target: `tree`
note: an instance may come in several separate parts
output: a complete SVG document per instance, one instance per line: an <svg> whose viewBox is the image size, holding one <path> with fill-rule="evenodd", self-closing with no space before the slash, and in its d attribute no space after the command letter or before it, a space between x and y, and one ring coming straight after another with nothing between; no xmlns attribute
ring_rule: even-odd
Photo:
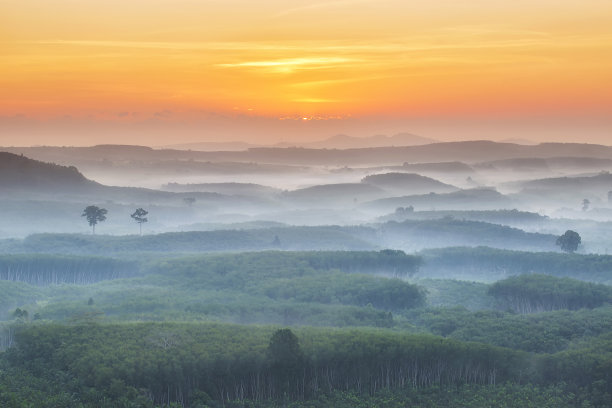
<svg viewBox="0 0 612 408"><path fill-rule="evenodd" d="M280 364L284 366L294 366L301 362L303 357L298 338L290 329L289 328L276 330L270 339L268 349L267 348L268 357L273 364Z"/></svg>
<svg viewBox="0 0 612 408"><path fill-rule="evenodd" d="M562 250L566 252L575 252L581 243L581 239L580 235L576 232L571 230L567 230L564 234L558 237L556 241L556 245L561 247Z"/></svg>
<svg viewBox="0 0 612 408"><path fill-rule="evenodd" d="M29 314L27 310L18 308L13 312L13 318L14 316L17 320L27 322L29 318Z"/></svg>
<svg viewBox="0 0 612 408"><path fill-rule="evenodd" d="M107 210L106 209L91 205L85 208L83 212L82 216L86 217L89 224L92 228L92 233L95 234L95 226L97 223L105 221L106 219Z"/></svg>
<svg viewBox="0 0 612 408"><path fill-rule="evenodd" d="M590 200L589 200L585 198L582 203L582 211L587 211L589 208L590 204Z"/></svg>
<svg viewBox="0 0 612 408"><path fill-rule="evenodd" d="M277 236L279 235L275 235L273 241L272 240L272 245L275 247L279 247L281 246L281 242L279 237Z"/></svg>
<svg viewBox="0 0 612 408"><path fill-rule="evenodd" d="M141 208L139 208L135 210L135 212L130 216L139 224L140 230L140 235L142 235L142 224L148 222L148 218L146 216L149 212Z"/></svg>

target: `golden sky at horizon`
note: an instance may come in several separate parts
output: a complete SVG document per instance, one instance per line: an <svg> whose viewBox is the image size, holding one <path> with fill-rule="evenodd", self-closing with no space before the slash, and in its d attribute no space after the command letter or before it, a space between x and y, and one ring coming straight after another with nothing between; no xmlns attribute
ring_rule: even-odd
<svg viewBox="0 0 612 408"><path fill-rule="evenodd" d="M157 118L182 122L212 112L281 118L338 119L353 117L430 117L471 118L539 116L554 117L607 117L612 113L612 0L474 0L468 1L446 0L415 1L403 0L258 1L216 0L87 0L0 0L0 117L22 116L43 120L67 116L122 123Z"/></svg>

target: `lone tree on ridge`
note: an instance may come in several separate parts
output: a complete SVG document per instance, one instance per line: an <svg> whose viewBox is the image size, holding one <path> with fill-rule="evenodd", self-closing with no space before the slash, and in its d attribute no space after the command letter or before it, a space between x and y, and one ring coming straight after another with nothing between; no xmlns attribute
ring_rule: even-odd
<svg viewBox="0 0 612 408"><path fill-rule="evenodd" d="M85 216L89 224L92 228L92 234L96 235L95 234L95 227L97 223L105 221L106 219L107 210L106 209L91 205L85 208L81 216Z"/></svg>
<svg viewBox="0 0 612 408"><path fill-rule="evenodd" d="M135 210L135 212L130 216L139 224L140 230L140 235L142 235L142 224L148 222L148 218L146 216L149 212L141 208L139 208Z"/></svg>
<svg viewBox="0 0 612 408"><path fill-rule="evenodd" d="M556 241L556 245L560 246L563 251L572 253L576 251L581 243L581 239L580 235L576 232L571 230L567 230L564 234L558 237Z"/></svg>

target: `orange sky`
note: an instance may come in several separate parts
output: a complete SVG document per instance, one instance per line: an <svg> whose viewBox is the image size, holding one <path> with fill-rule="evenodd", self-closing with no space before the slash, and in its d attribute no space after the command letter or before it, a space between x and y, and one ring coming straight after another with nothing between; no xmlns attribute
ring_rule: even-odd
<svg viewBox="0 0 612 408"><path fill-rule="evenodd" d="M488 134L502 123L513 123L518 131L539 117L538 131L547 125L564 129L565 120L599 130L574 136L573 140L604 142L611 135L612 97L612 0L431 0L427 1L395 0L263 1L241 0L0 0L0 144L88 144L111 140L89 128L112 129L127 143L133 129L148 130L161 120L171 135L159 130L150 144L164 144L166 140L184 141L249 138L248 127L266 117L266 136L253 131L259 141L281 140L273 130L275 122L286 140L287 124L278 119L321 121L332 125L298 131L299 138L322 139L330 132L359 133L364 121L379 121L381 125L366 127L368 132L420 131L422 135L443 138L470 137L470 127L455 135L433 130L442 123L476 123L497 118ZM237 137L209 126L211 114L250 123ZM527 135L537 139L537 131ZM143 143L135 135L133 143Z"/></svg>

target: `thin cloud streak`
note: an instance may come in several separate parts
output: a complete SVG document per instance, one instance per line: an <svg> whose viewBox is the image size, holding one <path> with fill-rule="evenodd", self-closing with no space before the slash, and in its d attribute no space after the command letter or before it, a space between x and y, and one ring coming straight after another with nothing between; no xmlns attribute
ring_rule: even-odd
<svg viewBox="0 0 612 408"><path fill-rule="evenodd" d="M255 51L339 52L344 53L359 52L382 53L456 49L476 49L530 47L544 46L553 48L595 46L612 45L612 37L604 37L572 36L560 38L541 33L525 32L534 36L530 38L487 40L459 37L450 34L412 37L382 39L375 42L352 42L348 44L338 41L334 44L329 41L323 41L316 45L311 42L298 41L279 43L271 43L251 41L237 42L172 42L81 40L45 40L20 42L20 44L96 47L133 48L196 51L200 50ZM441 40L448 40L444 45L437 42ZM454 32L454 28L448 28L447 32ZM501 35L503 31L497 33Z"/></svg>
<svg viewBox="0 0 612 408"><path fill-rule="evenodd" d="M328 58L324 57L319 57L315 58L298 58L278 60L260 61L252 61L233 63L216 64L217 66L226 67L252 67L256 68L260 67L267 68L285 68L292 69L305 68L309 69L316 68L327 68L348 63L356 62L357 60L352 59L332 57Z"/></svg>

